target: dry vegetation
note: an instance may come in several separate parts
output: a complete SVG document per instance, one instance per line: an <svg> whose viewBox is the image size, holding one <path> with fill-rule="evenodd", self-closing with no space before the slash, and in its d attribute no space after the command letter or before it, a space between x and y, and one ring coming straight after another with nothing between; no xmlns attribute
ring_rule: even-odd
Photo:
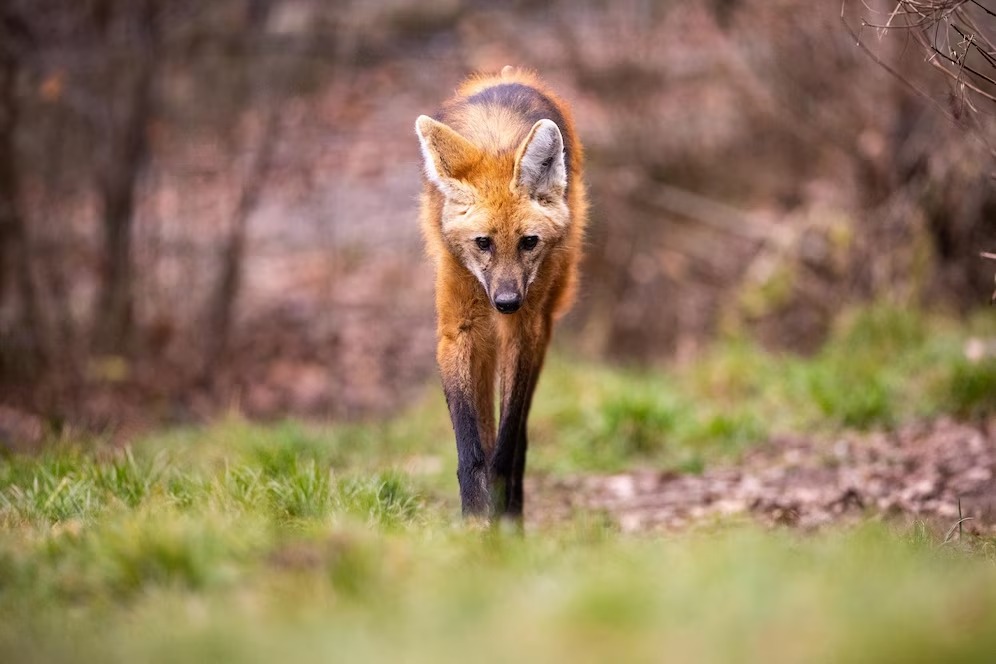
<svg viewBox="0 0 996 664"><path fill-rule="evenodd" d="M742 331L773 347L810 352L819 347L842 305L873 299L960 312L981 302L992 270L976 257L994 237L993 159L984 142L993 132L982 79L990 17L980 3L934 3L929 18L965 66L951 87L916 55L928 26L913 17L928 4L844 5L846 24L902 81L860 50L832 7L800 11L794 2L558 3L489 9L454 1L429 8L410 2L322 4L304 1L106 2L13 2L4 10L0 196L4 201L0 328L4 402L28 413L100 427L203 418L233 404L258 417L290 412L337 417L392 410L409 399L432 368L431 285L413 219L419 172L410 119L442 99L466 72L513 63L537 68L575 103L588 153L594 215L584 296L568 327L579 354L635 360L691 357L718 331ZM954 93L966 110L955 125L936 109ZM975 27L980 36L963 44L953 35Z"/></svg>

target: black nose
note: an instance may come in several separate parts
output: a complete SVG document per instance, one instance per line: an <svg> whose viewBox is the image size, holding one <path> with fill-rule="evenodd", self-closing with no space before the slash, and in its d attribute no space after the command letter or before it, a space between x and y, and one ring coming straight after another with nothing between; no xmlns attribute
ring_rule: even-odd
<svg viewBox="0 0 996 664"><path fill-rule="evenodd" d="M502 292L497 294L494 299L494 304L497 310L502 313L507 314L513 313L520 308L522 299L518 293L512 292Z"/></svg>

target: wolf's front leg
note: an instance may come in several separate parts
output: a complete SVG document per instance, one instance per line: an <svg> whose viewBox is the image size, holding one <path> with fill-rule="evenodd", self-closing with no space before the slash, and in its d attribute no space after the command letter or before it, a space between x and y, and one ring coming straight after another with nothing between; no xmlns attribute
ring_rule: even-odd
<svg viewBox="0 0 996 664"><path fill-rule="evenodd" d="M443 386L456 439L458 462L457 474L460 487L462 510L465 516L488 516L491 504L488 484L487 459L494 442L494 415L493 392L494 370L494 349L474 327L462 322L451 326L441 321L437 354Z"/></svg>
<svg viewBox="0 0 996 664"><path fill-rule="evenodd" d="M523 510L523 482L527 444L527 420L534 392L542 367L549 338L549 325L543 325L535 331L523 330L517 335L503 340L499 373L501 388L501 414L495 449L491 465L491 500L495 513L514 518L521 518Z"/></svg>
<svg viewBox="0 0 996 664"><path fill-rule="evenodd" d="M460 389L447 388L444 381L444 390L456 438L458 462L457 475L459 483L462 509L464 516L488 516L490 503L486 469L487 465L478 427L478 415L472 399Z"/></svg>

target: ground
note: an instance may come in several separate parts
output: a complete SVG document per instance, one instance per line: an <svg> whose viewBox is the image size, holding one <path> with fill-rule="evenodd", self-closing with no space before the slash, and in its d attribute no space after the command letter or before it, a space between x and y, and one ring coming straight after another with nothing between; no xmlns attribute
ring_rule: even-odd
<svg viewBox="0 0 996 664"><path fill-rule="evenodd" d="M796 436L782 436L759 445L736 464L721 465L697 474L644 470L608 475L578 475L536 478L530 483L531 521L538 525L571 518L580 513L602 513L626 533L653 530L674 531L721 517L747 515L766 525L787 525L809 530L841 522L853 523L872 517L907 522L916 519L961 526L959 533L996 534L996 419L971 424L944 419L872 434L842 434L830 441Z"/></svg>
<svg viewBox="0 0 996 664"><path fill-rule="evenodd" d="M128 438L70 430L48 433L44 448L0 455L0 661L459 661L578 661L989 661L996 643L996 481L996 359L966 350L992 335L990 313L965 321L936 320L894 308L877 308L853 313L823 350L809 358L772 354L733 338L686 365L630 369L578 362L565 347L554 352L543 376L532 415L525 529L464 523L459 517L452 435L438 385L392 419L350 423L251 422L235 411L203 425L151 430Z"/></svg>

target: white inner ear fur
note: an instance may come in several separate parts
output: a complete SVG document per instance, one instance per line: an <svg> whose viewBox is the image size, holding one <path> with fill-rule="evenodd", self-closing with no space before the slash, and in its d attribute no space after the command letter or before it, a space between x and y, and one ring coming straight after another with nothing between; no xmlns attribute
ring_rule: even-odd
<svg viewBox="0 0 996 664"><path fill-rule="evenodd" d="M416 119L415 130L419 139L426 176L440 191L447 198L465 203L472 201L472 194L466 186L446 173L443 164L436 151L431 145L430 138L431 134L447 129L445 125L425 115L421 115Z"/></svg>
<svg viewBox="0 0 996 664"><path fill-rule="evenodd" d="M442 184L443 178L437 165L436 157L428 142L426 135L432 131L433 120L426 115L420 115L417 119L415 125L415 130L419 139L424 165L425 173L430 180L438 186Z"/></svg>
<svg viewBox="0 0 996 664"><path fill-rule="evenodd" d="M534 198L540 196L559 197L563 195L567 185L563 138L559 128L554 122L548 119L542 119L536 123L527 138L528 142L518 164L518 185L522 187Z"/></svg>

